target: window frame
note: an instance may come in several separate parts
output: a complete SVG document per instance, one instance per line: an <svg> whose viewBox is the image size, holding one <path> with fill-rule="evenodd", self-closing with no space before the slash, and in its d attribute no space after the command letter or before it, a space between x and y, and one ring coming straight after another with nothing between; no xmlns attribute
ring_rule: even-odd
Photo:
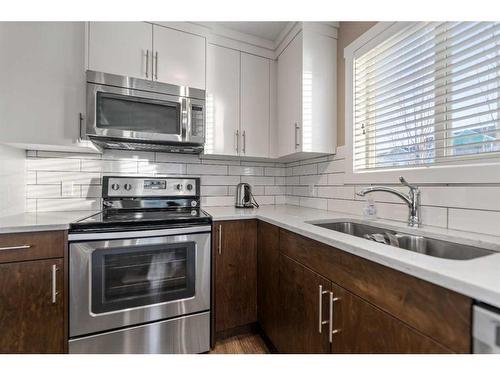
<svg viewBox="0 0 500 375"><path fill-rule="evenodd" d="M420 167L359 171L354 171L353 163L354 149L353 145L354 117L354 74L353 65L354 59L404 28L416 22L379 22L355 40L344 49L345 71L345 167L346 176L344 180L348 183L397 183L399 176L405 176L413 183L500 183L500 156L485 158L472 163L465 158L457 161L457 163L444 165L428 165Z"/></svg>

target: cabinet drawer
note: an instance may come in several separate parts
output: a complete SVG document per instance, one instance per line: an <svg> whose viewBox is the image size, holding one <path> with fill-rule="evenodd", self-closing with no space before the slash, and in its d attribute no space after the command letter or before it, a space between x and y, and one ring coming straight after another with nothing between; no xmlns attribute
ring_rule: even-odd
<svg viewBox="0 0 500 375"><path fill-rule="evenodd" d="M470 353L471 311L472 302L470 298L428 282L365 259L284 230L280 230L280 252L294 259L383 310L428 336L455 352L462 353Z"/></svg>
<svg viewBox="0 0 500 375"><path fill-rule="evenodd" d="M31 260L53 258L63 257L66 235L66 231L48 231L46 232L33 232L6 234L0 235L0 263L13 262Z"/></svg>

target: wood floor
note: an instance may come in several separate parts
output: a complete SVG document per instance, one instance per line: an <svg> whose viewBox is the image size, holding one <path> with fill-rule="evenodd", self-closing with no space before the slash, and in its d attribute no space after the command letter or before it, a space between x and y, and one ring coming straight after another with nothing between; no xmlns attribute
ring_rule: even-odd
<svg viewBox="0 0 500 375"><path fill-rule="evenodd" d="M245 333L247 334L242 334L218 341L215 346L214 350L210 351L210 354L269 354L270 352L267 346L262 338L259 334L253 333Z"/></svg>

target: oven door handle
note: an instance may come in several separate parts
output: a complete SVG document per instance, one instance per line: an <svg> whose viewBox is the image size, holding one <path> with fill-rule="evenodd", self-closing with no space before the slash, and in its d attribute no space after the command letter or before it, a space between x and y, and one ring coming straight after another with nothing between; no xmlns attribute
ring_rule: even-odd
<svg viewBox="0 0 500 375"><path fill-rule="evenodd" d="M128 238L153 237L179 235L206 232L211 232L211 226L207 225L205 226L198 226L179 228L165 229L143 230L134 231L114 232L88 233L70 233L68 236L68 241L77 241L100 240L125 239Z"/></svg>

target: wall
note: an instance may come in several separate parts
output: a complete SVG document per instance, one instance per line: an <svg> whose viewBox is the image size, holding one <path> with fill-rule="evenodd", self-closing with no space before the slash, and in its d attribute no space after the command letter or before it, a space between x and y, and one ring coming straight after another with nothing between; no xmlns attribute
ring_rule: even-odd
<svg viewBox="0 0 500 375"><path fill-rule="evenodd" d="M500 184L421 184L420 188L422 192L422 216L423 224L446 228L496 235L500 235ZM344 147L340 147L335 156L317 158L286 164L286 203L296 205L360 215L364 206L365 198L358 196L354 193L367 185L356 185L344 183L344 172L345 168ZM385 193L373 193L378 212L378 217L406 222L408 215L408 208L398 197ZM396 183L392 185L387 185L406 193L408 189ZM411 172L406 172L405 176L411 183Z"/></svg>
<svg viewBox="0 0 500 375"><path fill-rule="evenodd" d="M121 151L108 150L102 155L97 154L38 151L27 151L26 176L26 211L31 212L76 210L97 210L101 208L101 177L105 175L149 175L201 176L201 184L202 206L234 206L235 187L240 182L247 182L252 185L254 194L259 204L284 204L285 185L285 171L284 164L269 162L252 162L236 160L219 160L200 158L194 155L180 155L164 153Z"/></svg>
<svg viewBox="0 0 500 375"><path fill-rule="evenodd" d="M338 31L337 52L337 81L338 79L337 88L337 143L339 146L345 144L345 109L344 105L345 91L345 75L344 52L344 48L351 43L366 31L378 22L340 22Z"/></svg>
<svg viewBox="0 0 500 375"><path fill-rule="evenodd" d="M0 145L0 216L6 216L21 213L24 211L25 206L25 175L24 171L25 167L25 152L22 150L6 146Z"/></svg>

